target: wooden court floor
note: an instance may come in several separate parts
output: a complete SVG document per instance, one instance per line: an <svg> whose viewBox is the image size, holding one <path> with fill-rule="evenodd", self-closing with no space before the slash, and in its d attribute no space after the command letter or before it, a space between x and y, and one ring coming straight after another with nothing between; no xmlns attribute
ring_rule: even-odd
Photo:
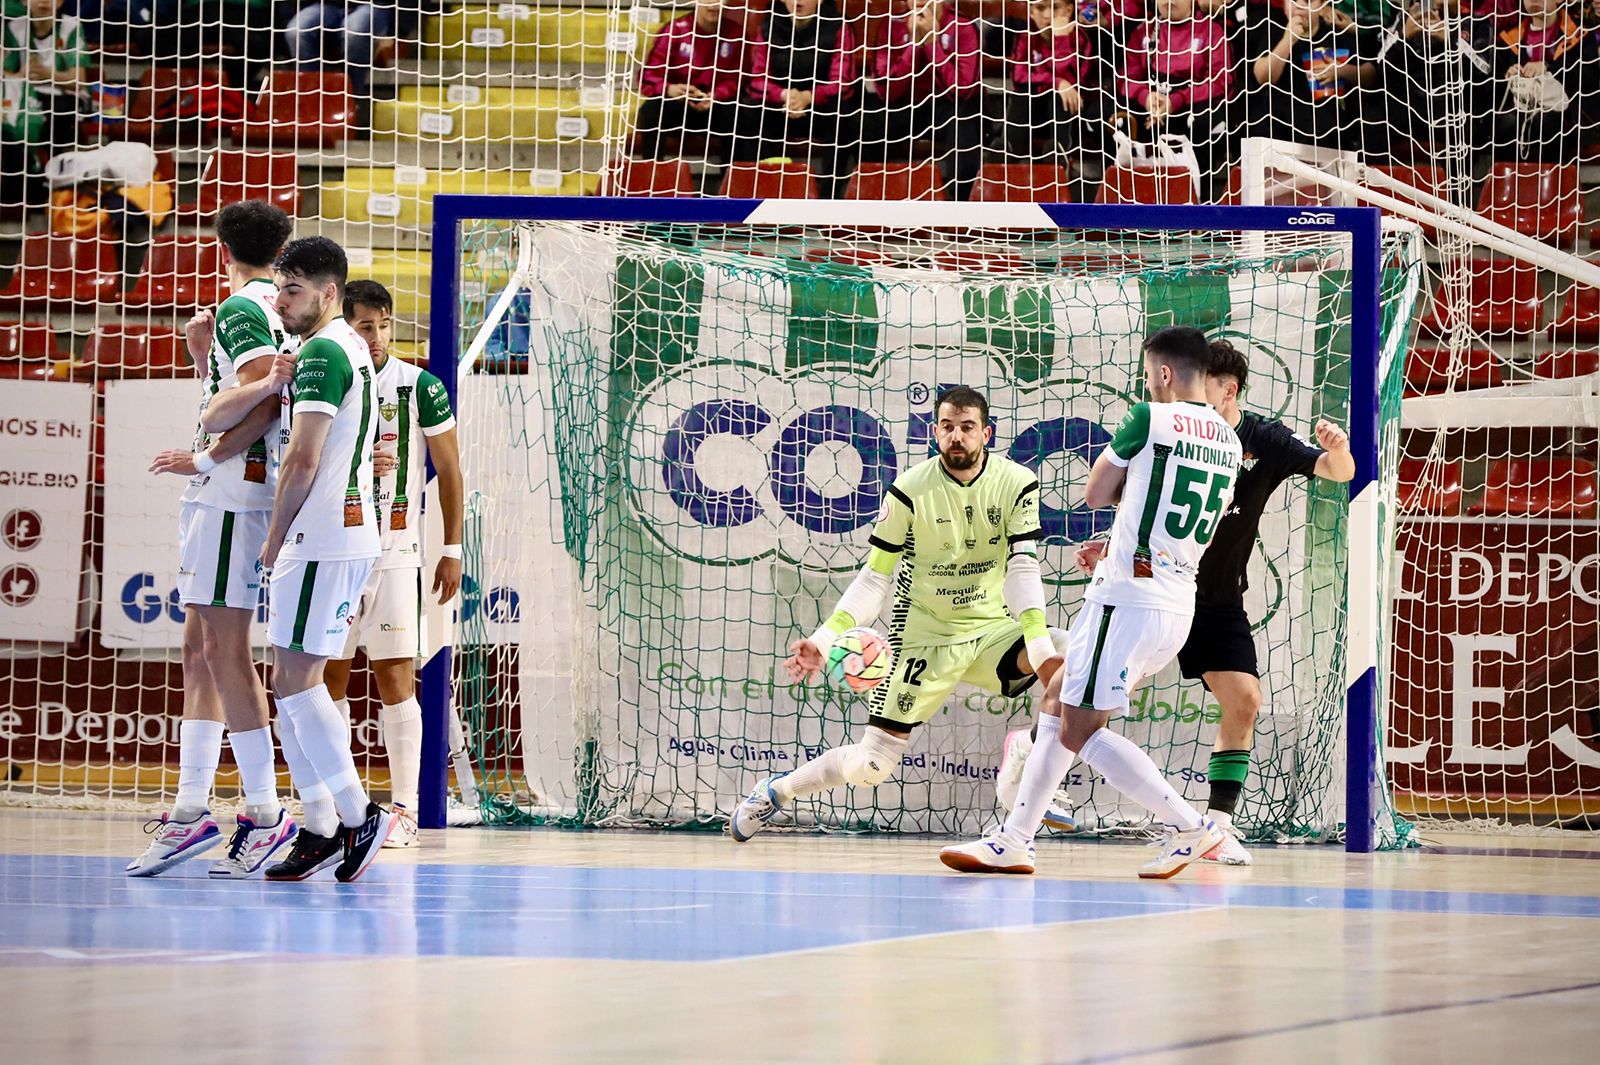
<svg viewBox="0 0 1600 1065"><path fill-rule="evenodd" d="M1358 857L1330 848L1261 848L1252 869L1195 868L1169 884L1138 882L1142 847L1109 843L1045 842L1035 878L972 878L947 872L934 859L940 840L766 835L741 848L719 836L659 833L462 830L427 834L419 850L387 853L356 885L209 882L203 858L159 880L129 881L120 868L144 843L135 819L0 810L0 1063L409 1063L834 1063L1349 1062L1460 1065L1600 1062L1600 840L1470 836L1433 837L1437 850Z"/></svg>

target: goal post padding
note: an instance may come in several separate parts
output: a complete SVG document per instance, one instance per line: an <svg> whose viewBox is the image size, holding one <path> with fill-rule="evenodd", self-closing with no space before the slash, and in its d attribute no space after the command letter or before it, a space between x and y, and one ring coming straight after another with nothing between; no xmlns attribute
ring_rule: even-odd
<svg viewBox="0 0 1600 1065"><path fill-rule="evenodd" d="M1071 571L1069 545L1109 525L1110 512L1088 512L1074 495L1090 460L1142 387L1138 342L1159 324L1192 323L1242 344L1253 361L1249 405L1306 432L1320 415L1349 423L1359 471L1351 487L1288 484L1266 516L1250 605L1259 622L1267 700L1241 821L1257 838L1333 838L1363 850L1399 840L1378 755L1382 586L1391 538L1380 468L1381 425L1398 414L1397 352L1409 327L1421 265L1414 246L1381 242L1376 210L1001 204L833 203L439 196L435 202L431 361L457 400L468 483L467 596L450 652L428 667L423 817L442 816L445 698L453 697L476 741L489 820L662 825L717 824L759 775L792 767L864 723L865 705L824 686L790 687L778 678L783 647L814 626L857 566L883 490L897 472L928 453L931 394L960 382L989 392L1000 451L1039 469L1045 492L1045 558L1057 623L1075 612L1083 585ZM962 688L919 738L896 780L872 793L840 792L796 807L795 823L828 828L972 833L993 818L993 773L1004 732L1031 720L1032 695L1008 701ZM1169 669L1140 696L1122 728L1153 751L1188 797L1201 801L1216 704ZM1142 829L1143 815L1080 771L1069 788L1093 830Z"/></svg>

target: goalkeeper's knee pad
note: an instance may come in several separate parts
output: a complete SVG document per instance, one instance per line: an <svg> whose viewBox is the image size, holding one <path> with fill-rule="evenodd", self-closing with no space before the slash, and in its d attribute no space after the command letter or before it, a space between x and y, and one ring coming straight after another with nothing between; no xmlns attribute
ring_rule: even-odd
<svg viewBox="0 0 1600 1065"><path fill-rule="evenodd" d="M853 786L877 787L892 776L909 744L908 737L898 736L881 729L869 727L860 742L849 746L842 767L846 782Z"/></svg>

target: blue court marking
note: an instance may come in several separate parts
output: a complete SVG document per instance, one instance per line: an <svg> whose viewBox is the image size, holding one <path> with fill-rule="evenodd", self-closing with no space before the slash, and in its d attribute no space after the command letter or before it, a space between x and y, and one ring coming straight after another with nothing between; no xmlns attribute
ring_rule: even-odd
<svg viewBox="0 0 1600 1065"><path fill-rule="evenodd" d="M322 877L304 884L210 881L200 860L158 879L135 880L123 875L121 858L0 855L0 950L0 964L33 950L268 954L299 957L442 956L603 959L646 961L715 961L938 934L1156 915L1229 907L1579 918L1600 918L1600 897L1116 880L1077 881L1052 879L682 869L424 865L375 865L356 885L341 885Z"/></svg>

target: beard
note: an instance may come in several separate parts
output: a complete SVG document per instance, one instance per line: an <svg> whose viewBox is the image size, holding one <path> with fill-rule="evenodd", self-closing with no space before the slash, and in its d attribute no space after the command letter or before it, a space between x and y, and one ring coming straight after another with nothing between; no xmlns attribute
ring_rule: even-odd
<svg viewBox="0 0 1600 1065"><path fill-rule="evenodd" d="M948 469L962 471L972 469L982 461L984 450L979 448L970 451L962 450L947 449L941 450L940 455L942 461Z"/></svg>

